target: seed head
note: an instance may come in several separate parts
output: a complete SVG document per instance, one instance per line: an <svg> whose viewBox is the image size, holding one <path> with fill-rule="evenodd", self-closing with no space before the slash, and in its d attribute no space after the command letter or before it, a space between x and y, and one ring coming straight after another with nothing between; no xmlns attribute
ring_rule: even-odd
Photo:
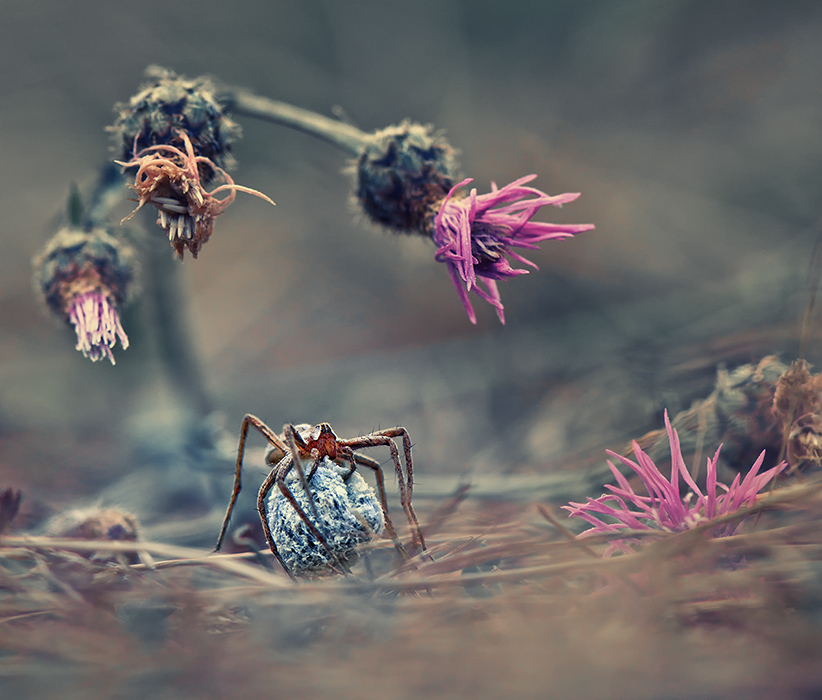
<svg viewBox="0 0 822 700"><path fill-rule="evenodd" d="M71 509L54 516L45 526L46 531L50 536L75 539L104 540L115 542L133 542L139 540L139 527L137 518L126 511L116 507L105 508L95 506L91 507ZM98 551L89 554L88 558L97 561L120 561L131 564L136 563L138 559L136 552L127 554Z"/></svg>

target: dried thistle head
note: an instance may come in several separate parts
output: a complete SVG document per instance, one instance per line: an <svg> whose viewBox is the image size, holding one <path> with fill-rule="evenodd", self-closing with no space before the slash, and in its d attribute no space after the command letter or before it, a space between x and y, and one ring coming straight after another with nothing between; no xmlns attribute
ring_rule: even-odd
<svg viewBox="0 0 822 700"><path fill-rule="evenodd" d="M157 224L167 233L169 241L182 261L187 248L195 259L202 246L212 236L214 221L234 200L236 191L246 192L274 204L271 199L256 190L235 184L228 173L207 157L196 154L191 140L186 132L181 130L179 136L183 150L171 145L158 145L150 146L137 153L129 161L116 161L126 169L136 168L134 184L129 186L138 194L138 204L134 211L122 221L130 219L147 202L159 209ZM225 183L208 192L204 189L202 175L204 170L222 178ZM228 192L221 200L215 196L220 191Z"/></svg>
<svg viewBox="0 0 822 700"><path fill-rule="evenodd" d="M363 212L373 221L399 232L425 235L431 208L445 197L457 180L456 152L441 133L434 131L433 127L404 120L400 124L387 127L372 134L352 167L356 179L354 195Z"/></svg>
<svg viewBox="0 0 822 700"><path fill-rule="evenodd" d="M776 463L783 437L783 429L773 412L773 404L777 381L789 369L775 355L763 357L757 364L744 364L732 370L723 369L718 372L715 387L710 395L694 402L690 408L677 414L671 421L673 427L678 433L684 454L698 454L706 445L723 444L720 466L738 472L744 469L765 449L766 453L765 465L770 466ZM666 430L650 431L636 441L654 461L664 460L670 449Z"/></svg>
<svg viewBox="0 0 822 700"><path fill-rule="evenodd" d="M123 509L112 507L108 508L94 507L71 509L57 514L45 526L46 533L51 536L65 538L95 540L117 542L136 542L139 538L139 526L137 518ZM89 553L88 558L95 561L121 561L132 564L138 561L138 553L115 553L103 550Z"/></svg>
<svg viewBox="0 0 822 700"><path fill-rule="evenodd" d="M786 455L793 471L810 466L822 467L822 375L813 375L807 362L801 359L795 361L787 371L777 380L772 409L773 414L780 424L786 444Z"/></svg>
<svg viewBox="0 0 822 700"><path fill-rule="evenodd" d="M153 66L146 71L153 79L127 102L115 105L116 119L114 125L108 128L114 139L114 145L120 159L129 160L137 153L153 146L167 145L186 150L181 134L186 134L193 146L194 151L219 167L228 168L234 164L231 154L232 142L240 136L240 127L225 114L215 96L215 86L209 78L204 76L188 79L169 70ZM207 185L213 175L203 161L202 179Z"/></svg>
<svg viewBox="0 0 822 700"><path fill-rule="evenodd" d="M777 379L773 402L773 411L783 424L795 417L819 413L822 406L822 375L811 375L810 366L804 359L795 361L785 373Z"/></svg>
<svg viewBox="0 0 822 700"><path fill-rule="evenodd" d="M114 364L112 350L118 339L125 350L129 342L120 322L119 309L133 296L138 269L136 254L126 242L113 236L101 227L85 230L69 226L58 231L34 259L34 284L51 313L74 327L77 337L77 349L93 361L107 358Z"/></svg>
<svg viewBox="0 0 822 700"><path fill-rule="evenodd" d="M801 470L809 467L822 468L822 416L815 413L810 413L799 417L791 424L787 439L786 454L788 462L791 466L791 471Z"/></svg>

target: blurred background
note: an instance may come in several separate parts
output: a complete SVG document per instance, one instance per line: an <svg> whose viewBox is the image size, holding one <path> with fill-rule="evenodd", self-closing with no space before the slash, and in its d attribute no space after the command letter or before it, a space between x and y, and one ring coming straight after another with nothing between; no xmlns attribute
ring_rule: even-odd
<svg viewBox="0 0 822 700"><path fill-rule="evenodd" d="M660 424L662 409L679 410L710 391L718 365L734 366L776 351L788 362L796 356L799 321L807 301L808 261L820 230L822 5L809 1L622 0L350 2L73 2L3 0L0 28L0 122L2 126L0 300L0 484L23 489L31 511L92 497L181 439L187 417L160 362L139 301L123 317L133 346L116 352L117 366L91 363L74 350L73 332L46 319L32 290L30 259L57 228L72 182L87 194L110 153L105 127L113 121L112 105L138 91L147 64L160 64L188 76L204 74L328 115L339 114L367 132L409 118L443 128L480 192L533 172L547 193L582 192L578 202L538 215L539 220L596 224L596 229L529 255L541 269L501 286L508 325L501 327L491 309L476 301L480 323L472 327L430 242L389 234L364 221L351 204L346 155L315 139L274 125L239 118L245 136L236 146L235 181L271 195L277 206L240 194L198 259L181 263L179 301L208 392L232 440L246 411L278 428L285 422L331 422L342 437L400 424L414 437L418 478L439 474L538 472L576 467ZM822 351L817 333L808 353L812 362ZM131 210L125 197L113 223Z"/></svg>
<svg viewBox="0 0 822 700"><path fill-rule="evenodd" d="M252 0L224 2L2 0L0 11L0 487L24 491L18 531L33 529L58 509L102 499L137 511L153 539L224 507L241 418L250 411L277 429L285 422L330 422L345 438L400 424L414 440L418 495L442 478L502 477L498 484L601 465L606 448L618 449L712 390L717 372L776 353L787 363L798 355L800 319L808 303L808 263L822 229L819 182L822 175L822 4L814 0L414 0ZM243 606L244 589L198 598L205 574L133 577L120 597L95 572L80 601L63 614L3 626L23 632L0 670L15 695L92 697L90 690L62 684L84 662L90 689L107 679L114 697L232 697L237 681L305 697L311 688L351 697L548 697L548 688L559 697L720 697L730 683L746 697L786 697L783 683L810 684L796 697L818 697L818 627L795 634L797 602L783 600L769 619L750 612L744 637L725 625L672 626L660 600L620 589L582 600L541 580L482 601L472 591L393 599L331 593L318 605L311 585L290 599L256 588L256 619ZM345 154L304 134L239 117L245 137L236 144L235 182L270 194L277 207L240 193L198 258L178 265L178 304L213 415L193 414L157 351L157 330L139 299L122 317L132 346L115 350L118 365L92 364L74 349L74 333L47 318L31 287L31 259L61 223L72 182L87 196L108 159L112 106L137 92L148 64L159 64L191 77L202 74L374 130L408 118L443 128L480 192L534 172L537 186L550 193L582 192L576 203L537 216L542 221L595 224L597 229L528 254L541 269L500 286L508 324L500 326L491 308L475 303L480 322L472 327L431 242L384 233L354 211ZM519 501L489 505L471 500L448 525L471 538L510 519L532 537L537 511ZM254 435L246 484L262 477L262 439ZM819 320L812 325L807 359L820 365L822 343ZM145 245L164 260L174 253L153 226ZM210 547L218 531L210 522L194 543ZM169 618L172 633L164 647L151 635ZM779 617L783 656L767 642ZM133 208L125 198L112 217L114 225ZM425 521L433 507L422 498L417 506ZM208 634L221 626L249 634ZM801 677L785 659L807 665ZM362 677L380 679L363 690ZM819 581L818 567L802 574Z"/></svg>

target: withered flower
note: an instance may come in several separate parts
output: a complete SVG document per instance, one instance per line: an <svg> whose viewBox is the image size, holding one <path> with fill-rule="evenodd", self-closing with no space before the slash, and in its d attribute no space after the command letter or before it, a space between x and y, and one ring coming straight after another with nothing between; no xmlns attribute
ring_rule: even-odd
<svg viewBox="0 0 822 700"><path fill-rule="evenodd" d="M164 144L150 146L139 152L128 162L116 161L125 168L137 167L134 184L130 186L139 196L138 205L124 221L130 219L146 203L153 204L159 211L157 223L167 233L169 241L182 261L185 248L196 258L202 246L212 235L215 217L221 214L234 200L237 191L248 193L274 204L271 199L259 191L235 184L229 174L207 157L196 155L190 139L184 130L178 133L186 151ZM208 192L203 186L202 174L204 168L208 173L221 177L225 183ZM226 196L219 200L215 195L220 192L227 192Z"/></svg>

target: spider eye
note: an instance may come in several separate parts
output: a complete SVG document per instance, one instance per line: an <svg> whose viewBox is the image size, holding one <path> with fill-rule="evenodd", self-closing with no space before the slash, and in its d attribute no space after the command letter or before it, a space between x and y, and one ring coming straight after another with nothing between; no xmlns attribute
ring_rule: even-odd
<svg viewBox="0 0 822 700"><path fill-rule="evenodd" d="M311 440L317 440L324 436L329 437L336 439L336 435L331 427L329 423L322 423L317 425L312 428L311 435Z"/></svg>

